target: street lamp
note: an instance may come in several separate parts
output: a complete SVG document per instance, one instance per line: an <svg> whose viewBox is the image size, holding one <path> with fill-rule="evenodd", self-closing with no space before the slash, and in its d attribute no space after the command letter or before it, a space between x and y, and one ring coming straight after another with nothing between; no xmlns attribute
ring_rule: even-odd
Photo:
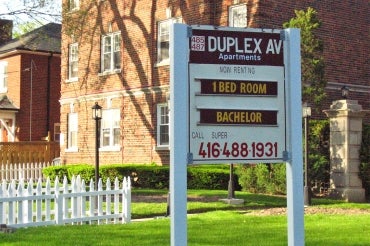
<svg viewBox="0 0 370 246"><path fill-rule="evenodd" d="M99 104L98 106L98 102L95 102L95 104L92 108L92 117L95 121L96 122L95 133L95 190L99 189L98 188L99 174L99 153L100 133L100 121L102 118L102 108Z"/></svg>
<svg viewBox="0 0 370 246"><path fill-rule="evenodd" d="M310 188L308 174L308 153L309 153L308 148L308 144L309 124L309 118L311 115L311 107L307 106L306 102L302 108L302 115L304 119L304 123L305 129L304 133L305 137L305 152L304 156L305 172L304 171L305 177L304 196L304 204L305 206L309 206L311 202L310 192Z"/></svg>
<svg viewBox="0 0 370 246"><path fill-rule="evenodd" d="M343 99L347 99L349 94L349 88L347 86L343 86L342 88L341 86L341 91L342 97Z"/></svg>

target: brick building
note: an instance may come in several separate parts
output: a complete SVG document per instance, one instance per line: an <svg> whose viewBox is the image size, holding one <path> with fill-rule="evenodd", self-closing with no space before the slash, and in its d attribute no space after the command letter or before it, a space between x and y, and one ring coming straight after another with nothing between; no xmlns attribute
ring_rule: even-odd
<svg viewBox="0 0 370 246"><path fill-rule="evenodd" d="M59 102L60 94L60 68L61 24L50 23L25 34L19 38L12 39L12 23L9 21L1 20L2 27L0 29L7 31L1 34L2 41L0 43L0 142L29 141L37 141L49 139L55 141L59 141L60 111L60 106Z"/></svg>
<svg viewBox="0 0 370 246"><path fill-rule="evenodd" d="M351 89L350 98L358 100L363 107L369 109L370 86L369 57L366 51L370 49L368 40L369 6L367 1L318 1L310 0L304 1L218 0L150 1L146 0L138 1L125 0L99 1L94 4L76 0L65 0L62 40L61 121L61 155L63 163L94 163L95 153L95 122L92 118L92 107L97 101L104 109L101 123L100 156L102 164L115 163L152 163L165 164L169 162L168 133L168 113L167 102L169 90L169 24L176 22L220 26L233 26L259 28L282 28L282 24L294 16L294 10L312 7L318 11L319 18L324 23L317 34L324 42L328 100L324 103L323 108L328 108L332 100L340 99L340 88L345 85ZM324 114L317 116L325 118Z"/></svg>

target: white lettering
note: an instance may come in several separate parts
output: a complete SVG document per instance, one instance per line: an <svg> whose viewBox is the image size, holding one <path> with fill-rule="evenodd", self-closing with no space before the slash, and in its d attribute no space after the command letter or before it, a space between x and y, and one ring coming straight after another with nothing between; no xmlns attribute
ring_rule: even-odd
<svg viewBox="0 0 370 246"><path fill-rule="evenodd" d="M282 44L281 40L271 39L269 39L269 41L267 45L266 52L267 55L269 53L274 54L280 54L281 48L281 44Z"/></svg>
<svg viewBox="0 0 370 246"><path fill-rule="evenodd" d="M216 38L212 36L209 36L208 39L208 50L209 52L213 52L216 51L217 47Z"/></svg>
<svg viewBox="0 0 370 246"><path fill-rule="evenodd" d="M280 39L277 43L277 40L274 39L274 43L275 49L277 54L280 54L281 46L282 42Z"/></svg>
<svg viewBox="0 0 370 246"><path fill-rule="evenodd" d="M275 54L275 48L274 50L273 40L269 39L269 40L266 50L266 54L273 53L271 54Z"/></svg>
<svg viewBox="0 0 370 246"><path fill-rule="evenodd" d="M254 39L254 41L255 45L256 45L253 53L255 53L259 52L261 55L262 52L260 48L260 44L262 40L263 39L256 40L258 39Z"/></svg>
<svg viewBox="0 0 370 246"><path fill-rule="evenodd" d="M252 40L252 38L245 38L244 41L244 49L245 53L250 53L254 52L249 48L251 48L251 44L249 42L253 41Z"/></svg>

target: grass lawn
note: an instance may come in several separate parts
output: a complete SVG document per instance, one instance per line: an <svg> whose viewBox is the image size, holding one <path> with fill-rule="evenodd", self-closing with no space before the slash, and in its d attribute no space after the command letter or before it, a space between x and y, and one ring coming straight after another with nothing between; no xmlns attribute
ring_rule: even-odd
<svg viewBox="0 0 370 246"><path fill-rule="evenodd" d="M236 196L245 199L245 204L241 206L230 206L218 201L205 201L188 202L188 245L207 245L211 246L222 245L254 245L287 245L287 220L286 215L256 215L253 211L275 207L285 207L286 202L284 197L251 194L237 191ZM145 245L170 245L170 219L165 217L126 224L112 225L76 225L39 227L18 229L13 234L0 234L0 245ZM305 215L305 225L306 245L340 246L357 245L370 245L370 204L354 204L324 199L313 199L313 208L338 209L346 209L350 211L361 208L362 214L329 214L315 213ZM153 217L163 215L166 210L166 202L146 203L133 203L132 210L133 218ZM227 191L189 191L189 197L225 198ZM139 191L135 194L145 195L150 194L165 195L166 191Z"/></svg>

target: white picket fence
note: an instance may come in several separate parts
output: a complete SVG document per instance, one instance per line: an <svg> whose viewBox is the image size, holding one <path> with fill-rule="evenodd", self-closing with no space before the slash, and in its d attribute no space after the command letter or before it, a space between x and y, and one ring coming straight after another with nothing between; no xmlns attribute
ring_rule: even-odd
<svg viewBox="0 0 370 246"><path fill-rule="evenodd" d="M40 178L38 181L35 188L32 180L28 181L27 187L22 179L17 186L14 180L9 183L4 180L0 185L0 224L5 224L14 228L48 225L79 224L86 223L90 224L95 223L99 224L106 223L129 223L131 220L131 182L129 177L124 179L121 185L117 177L114 182L114 188L111 190L111 183L108 178L104 191L101 178L98 183L98 189L94 191L94 183L91 179L88 192L86 189L84 180L78 176L73 178L70 187L65 176L61 185L57 177L55 180L53 188L48 178L44 189L42 183Z"/></svg>
<svg viewBox="0 0 370 246"><path fill-rule="evenodd" d="M10 164L0 165L0 181L7 180L5 181L18 180L32 180L30 179L36 180L40 179L45 180L44 175L43 177L42 169L51 165L50 163L20 163L18 164Z"/></svg>

